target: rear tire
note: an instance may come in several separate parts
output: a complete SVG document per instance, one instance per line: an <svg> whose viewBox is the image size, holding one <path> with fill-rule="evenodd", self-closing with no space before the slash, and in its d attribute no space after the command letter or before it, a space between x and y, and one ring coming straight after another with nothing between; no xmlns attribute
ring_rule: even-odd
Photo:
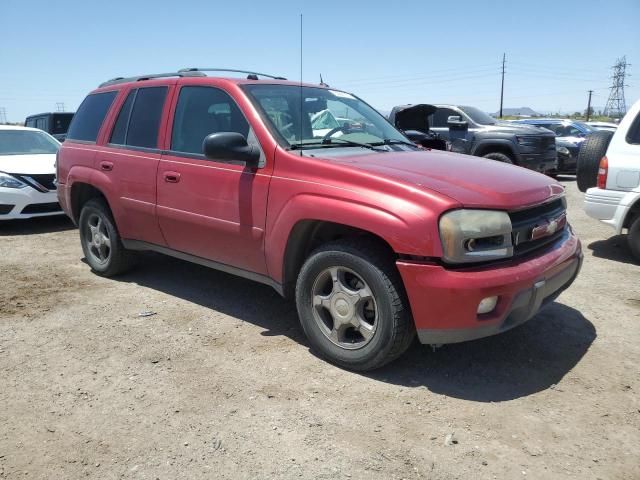
<svg viewBox="0 0 640 480"><path fill-rule="evenodd" d="M299 274L296 286L296 302L300 321L313 350L332 363L351 370L364 371L378 368L400 356L410 345L416 333L408 302L400 276L395 266L391 252L374 241L362 238L339 240L322 246L313 252L305 262Z"/></svg>
<svg viewBox="0 0 640 480"><path fill-rule="evenodd" d="M627 238L630 249L636 261L640 263L640 215L638 215L633 222L629 228Z"/></svg>
<svg viewBox="0 0 640 480"><path fill-rule="evenodd" d="M131 268L133 264L133 254L124 248L109 208L103 199L90 199L82 208L78 224L83 252L86 260L94 273L102 276L109 277L123 273Z"/></svg>
<svg viewBox="0 0 640 480"><path fill-rule="evenodd" d="M504 163L513 164L513 162L511 158L505 154L496 152L492 153L488 153L482 157L485 158L495 160Z"/></svg>
<svg viewBox="0 0 640 480"><path fill-rule="evenodd" d="M598 131L588 135L580 148L578 156L576 171L577 186L582 193L588 189L596 186L597 182L597 177L600 161L606 152L614 132L604 131Z"/></svg>

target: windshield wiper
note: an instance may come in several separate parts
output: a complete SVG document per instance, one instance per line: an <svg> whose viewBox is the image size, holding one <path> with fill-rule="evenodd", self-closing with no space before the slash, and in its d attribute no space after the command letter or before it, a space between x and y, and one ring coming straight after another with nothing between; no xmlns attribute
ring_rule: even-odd
<svg viewBox="0 0 640 480"><path fill-rule="evenodd" d="M416 147L416 144L407 141L391 139L384 139L382 143L376 144L372 144L375 145L398 145L398 144Z"/></svg>
<svg viewBox="0 0 640 480"><path fill-rule="evenodd" d="M375 144L362 143L343 139L339 138L334 138L316 142L300 143L291 145L290 149L294 150L299 149L303 149L310 146L316 148L329 148L338 146L343 145L360 147L376 151L387 151L376 148ZM341 143L333 143L337 141Z"/></svg>

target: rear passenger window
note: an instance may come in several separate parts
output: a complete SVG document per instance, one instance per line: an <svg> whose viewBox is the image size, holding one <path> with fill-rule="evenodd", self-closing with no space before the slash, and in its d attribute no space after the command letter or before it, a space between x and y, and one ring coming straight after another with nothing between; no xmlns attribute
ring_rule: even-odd
<svg viewBox="0 0 640 480"><path fill-rule="evenodd" d="M78 109L72 120L67 136L67 139L95 142L104 119L117 93L115 90L110 92L98 93L87 96Z"/></svg>
<svg viewBox="0 0 640 480"><path fill-rule="evenodd" d="M134 102L127 130L125 144L131 146L150 148L157 148L158 138L158 134L162 112L167 92L167 87L151 87L138 89Z"/></svg>
<svg viewBox="0 0 640 480"><path fill-rule="evenodd" d="M211 133L224 132L234 132L241 133L245 138L249 137L249 124L233 99L225 92L217 88L209 87L181 87L176 110L172 132L171 151L203 155L202 147L204 138ZM249 143L254 140L252 138L248 138Z"/></svg>
<svg viewBox="0 0 640 480"><path fill-rule="evenodd" d="M131 90L129 93L124 103L121 108L110 138L109 143L119 145L124 145L126 140L126 133L133 103L137 90Z"/></svg>
<svg viewBox="0 0 640 480"><path fill-rule="evenodd" d="M158 134L162 112L167 92L167 87L148 87L130 91L118 114L109 142L111 144L148 148L157 148Z"/></svg>

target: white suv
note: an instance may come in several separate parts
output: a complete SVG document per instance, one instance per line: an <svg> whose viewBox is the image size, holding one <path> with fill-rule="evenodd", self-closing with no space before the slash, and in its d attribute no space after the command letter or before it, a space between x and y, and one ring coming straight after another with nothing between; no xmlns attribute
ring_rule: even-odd
<svg viewBox="0 0 640 480"><path fill-rule="evenodd" d="M16 219L59 214L63 213L58 202L55 181L55 159L60 143L50 135L40 130L25 127L0 125L0 220Z"/></svg>
<svg viewBox="0 0 640 480"><path fill-rule="evenodd" d="M597 187L588 189L585 195L585 210L588 215L612 226L618 235L627 229L629 244L634 257L640 261L640 101L637 101L624 117L610 142L605 155L600 162L598 173Z"/></svg>

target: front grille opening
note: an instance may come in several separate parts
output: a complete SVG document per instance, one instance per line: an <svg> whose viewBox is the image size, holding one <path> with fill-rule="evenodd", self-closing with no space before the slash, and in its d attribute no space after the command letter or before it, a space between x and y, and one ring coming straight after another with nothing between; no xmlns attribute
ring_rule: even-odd
<svg viewBox="0 0 640 480"><path fill-rule="evenodd" d="M564 198L559 198L550 202L525 209L509 213L512 223L512 241L514 249L514 257L521 256L542 248L553 243L563 237L567 227L566 223L554 233L541 238L533 239L532 235L534 228L545 224L554 219L566 214L566 203Z"/></svg>
<svg viewBox="0 0 640 480"><path fill-rule="evenodd" d="M0 215L5 215L11 212L15 205L7 204L0 204Z"/></svg>
<svg viewBox="0 0 640 480"><path fill-rule="evenodd" d="M31 204L24 207L21 213L24 214L31 214L50 213L62 211L58 202L53 202L51 203L47 203Z"/></svg>

